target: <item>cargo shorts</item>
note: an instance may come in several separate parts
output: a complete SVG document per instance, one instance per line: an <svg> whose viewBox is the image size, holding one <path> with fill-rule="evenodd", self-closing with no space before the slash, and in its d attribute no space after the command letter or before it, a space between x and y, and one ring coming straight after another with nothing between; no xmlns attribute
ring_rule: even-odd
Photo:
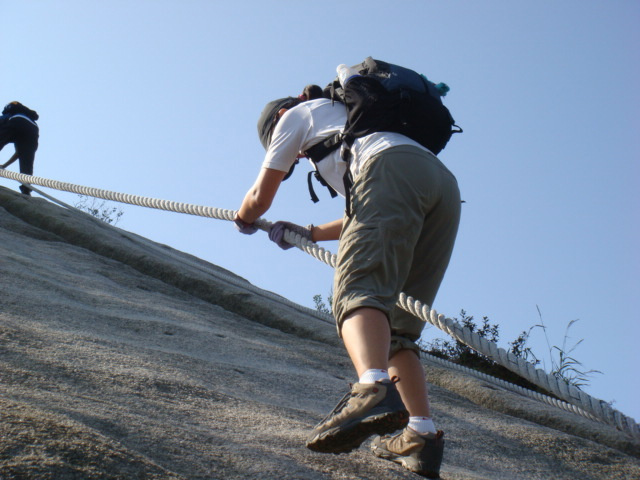
<svg viewBox="0 0 640 480"><path fill-rule="evenodd" d="M424 327L423 321L396 306L401 291L431 307L451 258L460 219L460 194L455 176L433 154L417 147L407 145L392 147L371 158L363 167L351 189L351 217L344 217L334 278L333 311L339 335L343 320L354 310L364 307L374 308L384 312L389 320L392 336L391 357L401 349L419 350L416 344Z"/></svg>

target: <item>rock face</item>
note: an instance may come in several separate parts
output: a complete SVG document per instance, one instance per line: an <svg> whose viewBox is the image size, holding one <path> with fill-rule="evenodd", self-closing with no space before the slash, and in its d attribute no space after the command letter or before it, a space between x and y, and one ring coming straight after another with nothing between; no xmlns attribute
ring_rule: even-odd
<svg viewBox="0 0 640 480"><path fill-rule="evenodd" d="M67 210L40 198L28 198L0 186L0 479L301 479L410 479L419 477L371 454L367 444L348 455L324 455L305 450L304 441L311 428L332 408L353 380L353 370L331 323L308 310L255 287L238 276L203 261L100 222L80 212ZM609 427L516 394L495 385L442 365L426 362L436 423L446 431L446 448L442 475L443 479L640 479L640 444L628 436Z"/></svg>

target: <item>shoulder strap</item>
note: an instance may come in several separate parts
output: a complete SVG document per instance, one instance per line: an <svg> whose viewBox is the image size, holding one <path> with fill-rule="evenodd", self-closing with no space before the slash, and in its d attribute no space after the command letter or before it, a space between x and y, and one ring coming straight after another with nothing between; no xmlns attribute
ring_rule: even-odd
<svg viewBox="0 0 640 480"><path fill-rule="evenodd" d="M340 147L342 140L342 135L338 133L315 144L302 153L308 158L309 158L314 165L316 169L308 174L307 181L311 199L316 204L319 200L312 186L312 175L324 186L328 189L332 198L336 197L337 193L324 179L317 170L317 164Z"/></svg>
<svg viewBox="0 0 640 480"><path fill-rule="evenodd" d="M334 151L338 149L342 143L343 137L341 133L337 133L314 145L309 148L304 152L305 156L315 163L319 162L325 158Z"/></svg>

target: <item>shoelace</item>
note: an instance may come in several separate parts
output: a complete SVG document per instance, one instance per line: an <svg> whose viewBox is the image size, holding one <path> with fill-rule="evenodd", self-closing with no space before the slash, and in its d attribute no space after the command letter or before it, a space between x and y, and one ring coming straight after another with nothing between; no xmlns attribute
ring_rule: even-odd
<svg viewBox="0 0 640 480"><path fill-rule="evenodd" d="M338 413L345 408L352 396L354 396L353 391L353 383L349 383L349 390L342 398L330 413L325 416L316 426L317 427L324 423L330 418ZM390 378L390 383L394 384L398 383L401 379L395 375ZM381 383L380 381L375 383Z"/></svg>
<svg viewBox="0 0 640 480"><path fill-rule="evenodd" d="M347 404L352 395L352 391L353 385L351 382L349 385L349 390L342 398L330 413L325 416L316 426L316 427L326 422L330 418L341 411Z"/></svg>

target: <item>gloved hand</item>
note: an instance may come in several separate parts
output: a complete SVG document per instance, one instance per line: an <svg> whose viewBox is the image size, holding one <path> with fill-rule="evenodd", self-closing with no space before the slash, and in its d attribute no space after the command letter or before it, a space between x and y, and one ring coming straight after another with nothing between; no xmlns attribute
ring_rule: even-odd
<svg viewBox="0 0 640 480"><path fill-rule="evenodd" d="M233 220L237 230L241 233L249 235L254 234L258 229L254 224L250 224L243 221L236 213L234 220Z"/></svg>
<svg viewBox="0 0 640 480"><path fill-rule="evenodd" d="M292 223L284 221L279 221L272 224L272 225L268 235L270 240L276 243L281 248L285 250L292 248L294 245L291 244L284 240L284 235L285 229L300 235L310 241L312 240L312 232L313 224L305 227Z"/></svg>

